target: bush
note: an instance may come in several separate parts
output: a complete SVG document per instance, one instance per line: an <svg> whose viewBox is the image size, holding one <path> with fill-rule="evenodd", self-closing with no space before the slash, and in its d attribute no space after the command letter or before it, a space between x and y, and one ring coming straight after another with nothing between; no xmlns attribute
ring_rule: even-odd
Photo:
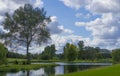
<svg viewBox="0 0 120 76"><path fill-rule="evenodd" d="M14 64L18 64L20 63L16 60L15 59Z"/></svg>
<svg viewBox="0 0 120 76"><path fill-rule="evenodd" d="M22 65L26 65L27 63L28 62L24 61L23 60Z"/></svg>
<svg viewBox="0 0 120 76"><path fill-rule="evenodd" d="M7 64L7 58L6 57L7 53L7 49L8 48L4 47L4 45L0 43L0 64Z"/></svg>
<svg viewBox="0 0 120 76"><path fill-rule="evenodd" d="M17 68L13 68L9 71L12 72L18 72L20 70Z"/></svg>

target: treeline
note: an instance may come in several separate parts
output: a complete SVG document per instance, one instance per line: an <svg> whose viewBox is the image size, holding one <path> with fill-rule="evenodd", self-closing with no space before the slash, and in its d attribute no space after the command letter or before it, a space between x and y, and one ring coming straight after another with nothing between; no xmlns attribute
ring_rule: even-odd
<svg viewBox="0 0 120 76"><path fill-rule="evenodd" d="M38 53L34 54L30 54L30 59L45 60L63 60L67 61L82 60L90 60L92 61L102 59L112 59L114 63L120 63L120 49L114 49L112 52L106 49L102 49L98 47L96 47L84 46L84 42L83 41L79 41L77 45L72 44L68 43L67 42L63 49L63 52L59 54L56 54L56 50L57 52L55 45L53 44L45 47L43 52L39 54ZM25 59L26 57L26 55L20 54L13 52L8 51L7 48L5 48L3 44L0 43L0 64L5 63L6 63L8 57L9 58L14 58Z"/></svg>
<svg viewBox="0 0 120 76"><path fill-rule="evenodd" d="M83 41L79 41L77 45L72 44L68 43L67 42L63 49L63 53L57 54L56 53L57 50L56 49L55 45L53 44L45 47L43 52L39 54L38 53L34 54L31 54L30 52L30 59L46 60L64 60L68 61L81 60L93 60L91 61L95 60L102 59L112 58L111 53L109 50L105 49L101 49L98 47L96 47L84 46L84 42ZM9 52L8 50L7 57L8 58L21 58L25 59L26 57L26 55L19 54L14 52Z"/></svg>
<svg viewBox="0 0 120 76"><path fill-rule="evenodd" d="M101 49L98 47L94 47L96 48L88 46L84 46L84 42L83 41L79 41L77 45L72 44L68 43L65 45L63 49L63 53L59 54L54 53L57 51L55 47L55 45L53 45L45 47L44 51L39 55L41 57L38 59L49 60L53 60L51 59L55 60L53 59L64 60L70 61L77 60L94 60L103 59L112 58L111 53L109 50L105 49Z"/></svg>
<svg viewBox="0 0 120 76"><path fill-rule="evenodd" d="M21 54L13 52L8 51L7 54L7 58L17 58L22 59L26 58L26 55Z"/></svg>
<svg viewBox="0 0 120 76"><path fill-rule="evenodd" d="M69 61L78 60L95 60L102 59L113 58L111 56L111 52L109 50L105 49L101 49L98 47L94 47L96 48L88 46L84 46L84 42L83 41L79 41L78 44L79 45L76 45L68 43L65 45L64 50L62 54L63 54L64 58L65 59Z"/></svg>

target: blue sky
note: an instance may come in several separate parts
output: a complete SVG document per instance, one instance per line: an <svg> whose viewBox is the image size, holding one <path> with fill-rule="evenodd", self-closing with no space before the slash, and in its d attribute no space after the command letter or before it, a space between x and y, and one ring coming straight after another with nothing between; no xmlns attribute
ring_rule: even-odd
<svg viewBox="0 0 120 76"><path fill-rule="evenodd" d="M83 8L79 9L81 10L76 10L68 7L63 4L63 3L58 0L51 0L53 1L48 0L44 0L44 7L46 11L47 9L47 14L50 16L57 16L57 18L60 24L63 25L64 25L64 27L72 30L75 31L74 34L79 35L86 37L90 36L90 32L86 30L85 31L85 27L81 27L79 28L76 26L75 26L74 22L79 21L89 21L89 19L85 19L81 17L82 18L76 18L75 14L78 12L80 12L84 14L90 13Z"/></svg>
<svg viewBox="0 0 120 76"><path fill-rule="evenodd" d="M0 23L4 20L4 13L7 12L11 13L11 15L14 11L15 10L21 6L24 6L24 4L29 3L33 5L35 7L45 8L46 12L47 10L47 15L50 16L51 20L50 24L46 25L49 27L51 35L51 39L53 39L48 44L42 45L40 46L42 47L36 46L34 46L30 48L34 48L34 52L39 52L43 51L44 47L47 45L55 44L58 51L61 52L63 48L64 45L68 42L75 44L77 44L78 41L83 40L86 46L100 47L103 48L109 49L111 50L116 48L120 48L120 25L120 0L0 0L0 6L1 4L0 11ZM0 31L3 30L4 30L2 26L0 25ZM32 50L31 52L33 52Z"/></svg>

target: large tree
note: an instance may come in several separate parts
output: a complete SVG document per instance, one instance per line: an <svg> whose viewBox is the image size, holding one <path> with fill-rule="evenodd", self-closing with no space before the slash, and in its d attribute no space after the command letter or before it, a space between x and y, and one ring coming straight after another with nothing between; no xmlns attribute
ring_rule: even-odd
<svg viewBox="0 0 120 76"><path fill-rule="evenodd" d="M42 9L37 7L38 8L34 8L32 5L28 4L25 4L24 7L21 7L14 11L13 15L11 15L7 13L6 14L5 21L4 19L3 25L4 29L9 31L7 32L9 33L4 33L4 35L2 36L5 40L5 43L8 44L13 47L15 45L21 44L18 46L22 46L26 47L27 61L28 65L30 62L29 51L29 47L31 47L31 44L40 44L46 42L50 38L50 34L48 29L46 25L50 22L50 18L46 16L46 11L44 11L43 7Z"/></svg>

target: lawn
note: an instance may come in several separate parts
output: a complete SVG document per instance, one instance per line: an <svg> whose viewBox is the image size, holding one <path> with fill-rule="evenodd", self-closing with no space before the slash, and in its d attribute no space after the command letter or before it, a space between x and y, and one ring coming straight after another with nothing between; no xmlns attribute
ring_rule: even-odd
<svg viewBox="0 0 120 76"><path fill-rule="evenodd" d="M93 69L86 70L84 71L71 73L63 75L59 75L62 76L120 76L120 64L118 64L116 65L104 67Z"/></svg>

